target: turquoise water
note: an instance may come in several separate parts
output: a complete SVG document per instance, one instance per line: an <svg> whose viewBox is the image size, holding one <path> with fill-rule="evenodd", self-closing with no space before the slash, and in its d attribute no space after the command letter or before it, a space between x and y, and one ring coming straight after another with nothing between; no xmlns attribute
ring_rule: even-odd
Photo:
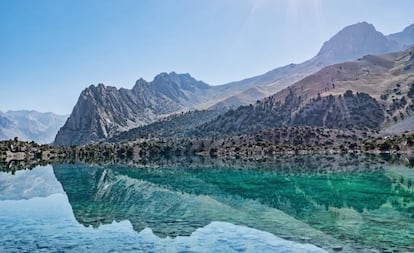
<svg viewBox="0 0 414 253"><path fill-rule="evenodd" d="M388 163L381 159L366 157L297 156L266 161L230 161L190 159L154 163L144 166L63 164L18 171L14 174L0 172L0 252L122 252L126 251L153 252L414 252L414 169L399 163Z"/></svg>

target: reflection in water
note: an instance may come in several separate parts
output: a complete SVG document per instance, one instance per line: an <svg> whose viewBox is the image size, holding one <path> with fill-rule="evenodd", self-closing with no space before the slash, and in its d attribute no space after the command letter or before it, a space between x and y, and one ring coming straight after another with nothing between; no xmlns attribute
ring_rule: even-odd
<svg viewBox="0 0 414 253"><path fill-rule="evenodd" d="M30 199L36 197L46 197L53 194L58 193L63 193L62 185L57 181L53 172L52 166L46 166L40 169L30 170L20 170L14 173L16 174L6 173L0 173L0 200L13 200Z"/></svg>
<svg viewBox="0 0 414 253"><path fill-rule="evenodd" d="M60 193L41 198L36 197L29 200L11 201L0 201L0 252L124 252L242 252L290 252L323 253L324 251L310 244L300 244L284 240L268 233L245 227L236 226L229 223L214 222L202 228L197 229L194 233L187 237L166 238L162 239L153 234L151 229L147 228L137 233L132 228L131 223L127 221L117 222L101 226L97 229L80 225L74 218L66 195Z"/></svg>
<svg viewBox="0 0 414 253"><path fill-rule="evenodd" d="M0 252L27 250L66 251L137 251L198 251L295 252L323 252L312 245L296 243L284 240L279 237L302 243L307 242L317 245L328 251L340 250L344 252L401 251L413 252L414 224L414 170L399 164L391 164L378 157L326 156L291 156L265 161L233 161L184 158L160 161L143 166L112 165L100 166L65 164L36 168L31 171L17 171L15 176L0 172Z"/></svg>
<svg viewBox="0 0 414 253"><path fill-rule="evenodd" d="M187 174L180 174L185 170L170 170L171 175L161 175L167 184L158 184L129 175L128 172L151 172L144 169L138 169L127 167L100 167L70 166L61 165L54 168L56 176L63 186L74 211L75 216L80 223L87 225L97 226L127 219L131 222L135 230L139 232L148 226L160 237L188 236L198 228L203 227L214 221L224 221L256 228L262 230L291 236L310 235L322 242L331 243L339 243L332 238L276 209L265 206L256 201L244 200L239 197L224 194L216 187ZM170 188L167 181L173 186L177 183L198 191L204 187L207 194L187 192ZM176 171L180 177L173 177Z"/></svg>
<svg viewBox="0 0 414 253"><path fill-rule="evenodd" d="M344 251L361 252L370 248L396 249L413 251L412 240L414 233L413 209L414 197L412 186L408 184L411 170L404 167L391 168L391 165L358 159L325 157L319 158L296 157L295 159L262 164L258 163L253 168L210 164L206 166L193 163L189 166L169 164L164 167L145 166L140 168L116 165L105 166L63 165L54 166L54 172L67 194L76 218L80 223L96 227L116 221L129 220L135 230L139 232L148 227L160 237L171 236L188 236L198 228L203 227L214 221L223 221L255 228L298 241L308 240L329 250L334 245L343 245ZM312 173L304 173L307 166ZM341 171L336 173L327 173L332 170Z"/></svg>

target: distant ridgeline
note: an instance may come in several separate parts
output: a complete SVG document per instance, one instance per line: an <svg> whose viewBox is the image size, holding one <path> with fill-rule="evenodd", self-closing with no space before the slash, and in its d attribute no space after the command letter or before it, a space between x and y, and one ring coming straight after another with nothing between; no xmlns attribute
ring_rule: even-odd
<svg viewBox="0 0 414 253"><path fill-rule="evenodd" d="M63 125L68 115L59 115L52 113L42 113L35 111L29 111L23 110L21 111L14 111L0 112L0 140L8 140L17 137L21 140L28 140L43 144L48 144L52 143L58 131Z"/></svg>
<svg viewBox="0 0 414 253"><path fill-rule="evenodd" d="M97 86L90 86L82 92L72 114L56 136L54 144L58 146L84 145L108 140L112 142L132 140L152 136L181 138L188 137L200 137L246 133L262 129L304 125L330 128L363 129L380 130L384 127L403 120L414 110L410 88L413 83L413 50L407 48L414 43L414 36L411 26L401 32L386 36L376 30L373 25L363 22L344 28L324 44L316 56L300 64L290 64L251 78L222 85L212 86L195 79L188 74L162 73L158 75L150 83L140 78L132 89L119 89L101 84ZM193 111L197 109L202 111L181 115L181 112ZM225 114L223 108L233 108ZM178 113L172 118L167 116Z"/></svg>

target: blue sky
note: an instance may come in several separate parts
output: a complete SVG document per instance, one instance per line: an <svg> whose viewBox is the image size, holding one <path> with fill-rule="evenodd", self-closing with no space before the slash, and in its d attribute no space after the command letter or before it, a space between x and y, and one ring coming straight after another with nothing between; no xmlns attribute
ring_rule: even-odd
<svg viewBox="0 0 414 253"><path fill-rule="evenodd" d="M374 24L377 29L385 34L401 31L405 27L414 22L414 1L405 0L252 0L113 0L1 0L0 8L0 110L31 109L69 114L82 90L91 84L103 83L114 86L130 88L140 76L150 81L157 73L175 71L181 73L189 73L196 78L215 85L250 77L289 63L299 63L315 55L323 42L347 25L362 21Z"/></svg>

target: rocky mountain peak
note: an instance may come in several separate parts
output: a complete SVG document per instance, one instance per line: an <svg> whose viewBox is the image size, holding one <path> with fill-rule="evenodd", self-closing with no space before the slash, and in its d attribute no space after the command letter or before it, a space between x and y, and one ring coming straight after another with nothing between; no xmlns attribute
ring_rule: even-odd
<svg viewBox="0 0 414 253"><path fill-rule="evenodd" d="M406 48L414 45L414 24L412 24L404 29L403 31L396 33L388 35L387 37L392 40L399 43L403 48Z"/></svg>
<svg viewBox="0 0 414 253"><path fill-rule="evenodd" d="M373 25L366 22L362 22L345 27L329 40L325 42L316 57L327 63L335 63L357 58L366 54L378 54L391 51L398 48L398 43L390 40L380 32L377 31Z"/></svg>
<svg viewBox="0 0 414 253"><path fill-rule="evenodd" d="M144 79L143 78L139 78L136 82L133 88L132 89L133 92L135 93L139 93L141 91L145 90L149 83Z"/></svg>
<svg viewBox="0 0 414 253"><path fill-rule="evenodd" d="M173 71L169 73L165 72L163 72L159 74L154 77L153 83L164 82L170 82L179 83L185 80L190 80L196 82L196 80L188 74L178 74Z"/></svg>
<svg viewBox="0 0 414 253"><path fill-rule="evenodd" d="M206 89L211 87L202 81L198 81L189 74L188 73L182 74L178 74L174 72L167 73L163 72L155 77L151 84L158 88L160 90L172 89L177 90L181 90L194 91L197 89Z"/></svg>
<svg viewBox="0 0 414 253"><path fill-rule="evenodd" d="M104 97L111 93L115 93L119 91L118 90L116 87L112 86L107 86L102 83L99 83L97 86L93 85L91 85L87 88L82 91L81 96L82 97L93 97L96 99L100 97Z"/></svg>
<svg viewBox="0 0 414 253"><path fill-rule="evenodd" d="M406 27L403 31L404 32L414 32L414 24L409 25L411 26Z"/></svg>
<svg viewBox="0 0 414 253"><path fill-rule="evenodd" d="M179 80L176 76L168 74L169 73L163 72L154 77L153 81L151 83L152 85L157 86L178 86L176 85L180 82Z"/></svg>
<svg viewBox="0 0 414 253"><path fill-rule="evenodd" d="M136 81L135 86L144 85L142 84L147 84L148 82L144 79L142 77L140 78Z"/></svg>
<svg viewBox="0 0 414 253"><path fill-rule="evenodd" d="M210 86L201 81L198 81L188 74L178 74L173 72L169 73L162 73L156 76L152 82L148 82L141 78L137 80L132 90L98 84L97 86L91 85L83 91L68 120L56 136L55 140L55 144L69 146L74 144L78 145L82 145L97 141L112 136L117 133L139 126L153 122L161 116L182 110L191 106L199 102L197 95L203 93L202 89L210 88Z"/></svg>

